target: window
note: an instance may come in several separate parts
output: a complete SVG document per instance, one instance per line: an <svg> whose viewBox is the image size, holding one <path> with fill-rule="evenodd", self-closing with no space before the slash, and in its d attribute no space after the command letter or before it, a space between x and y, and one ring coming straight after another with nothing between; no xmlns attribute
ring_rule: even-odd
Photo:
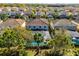
<svg viewBox="0 0 79 59"><path fill-rule="evenodd" d="M36 28L36 26L32 26L35 28Z"/></svg>
<svg viewBox="0 0 79 59"><path fill-rule="evenodd" d="M41 28L41 26L38 27Z"/></svg>
<svg viewBox="0 0 79 59"><path fill-rule="evenodd" d="M43 27L46 28L46 26Z"/></svg>

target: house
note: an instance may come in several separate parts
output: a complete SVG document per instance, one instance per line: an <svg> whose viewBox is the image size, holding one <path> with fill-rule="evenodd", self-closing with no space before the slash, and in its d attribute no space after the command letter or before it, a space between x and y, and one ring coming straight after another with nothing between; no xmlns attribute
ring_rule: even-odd
<svg viewBox="0 0 79 59"><path fill-rule="evenodd" d="M11 8L9 7L5 7L1 10L6 12L11 11Z"/></svg>
<svg viewBox="0 0 79 59"><path fill-rule="evenodd" d="M47 31L48 29L48 25L46 21L45 20L44 18L43 20L39 18L40 19L36 18L38 19L34 19L34 20L29 22L26 24L27 28L28 28L34 31Z"/></svg>
<svg viewBox="0 0 79 59"><path fill-rule="evenodd" d="M24 12L22 11L17 11L17 14L24 15Z"/></svg>
<svg viewBox="0 0 79 59"><path fill-rule="evenodd" d="M17 13L13 11L9 11L11 12L7 12L8 14L11 18L15 18L15 17Z"/></svg>
<svg viewBox="0 0 79 59"><path fill-rule="evenodd" d="M50 10L49 12L46 12L47 17L49 18L53 18L53 14Z"/></svg>
<svg viewBox="0 0 79 59"><path fill-rule="evenodd" d="M41 16L41 12L39 11L38 11L34 14L37 16Z"/></svg>
<svg viewBox="0 0 79 59"><path fill-rule="evenodd" d="M79 21L79 15L74 15L74 17L73 18L77 21L79 22L78 19Z"/></svg>
<svg viewBox="0 0 79 59"><path fill-rule="evenodd" d="M59 17L62 18L67 18L67 13L65 11L61 11L60 13L59 11Z"/></svg>
<svg viewBox="0 0 79 59"><path fill-rule="evenodd" d="M57 20L59 21L55 22L54 27L56 29L61 29L59 28L63 29L66 29L72 31L76 31L76 24L72 23L70 20L64 19L60 19L62 20Z"/></svg>
<svg viewBox="0 0 79 59"><path fill-rule="evenodd" d="M2 11L1 10L0 14L6 14L8 12Z"/></svg>
<svg viewBox="0 0 79 59"><path fill-rule="evenodd" d="M76 45L79 45L79 32L75 31L68 31L72 39L72 43Z"/></svg>
<svg viewBox="0 0 79 59"><path fill-rule="evenodd" d="M48 24L47 19L43 19L39 18L40 19L37 18L29 22L27 22L26 27L31 30L32 30L33 34L37 33L41 33L42 34L44 39L46 39L46 40L51 38L48 30Z"/></svg>
<svg viewBox="0 0 79 59"><path fill-rule="evenodd" d="M6 20L6 21L1 23L0 26L0 30L5 29L3 28L8 28L8 27L12 28L17 26L26 27L26 22L24 20L20 19L8 19L10 20Z"/></svg>

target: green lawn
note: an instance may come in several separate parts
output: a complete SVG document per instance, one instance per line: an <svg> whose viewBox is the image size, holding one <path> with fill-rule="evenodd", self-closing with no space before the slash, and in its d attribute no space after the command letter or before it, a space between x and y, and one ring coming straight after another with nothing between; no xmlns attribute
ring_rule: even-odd
<svg viewBox="0 0 79 59"><path fill-rule="evenodd" d="M27 56L34 56L36 53L37 52L33 49L29 50L26 50L27 54Z"/></svg>
<svg viewBox="0 0 79 59"><path fill-rule="evenodd" d="M27 56L34 56L36 53L35 49L29 49L31 50L26 50L27 54ZM40 50L42 54L44 51L49 51L51 49L41 49L42 50ZM40 54L39 53L39 55L40 55Z"/></svg>

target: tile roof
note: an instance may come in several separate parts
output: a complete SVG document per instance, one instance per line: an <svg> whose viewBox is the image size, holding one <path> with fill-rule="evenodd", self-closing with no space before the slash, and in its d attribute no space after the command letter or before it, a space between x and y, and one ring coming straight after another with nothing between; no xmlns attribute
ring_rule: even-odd
<svg viewBox="0 0 79 59"><path fill-rule="evenodd" d="M66 20L59 20L53 25L56 26L77 26L70 21L65 19Z"/></svg>
<svg viewBox="0 0 79 59"><path fill-rule="evenodd" d="M9 25L14 24L19 24L20 25L24 23L25 21L21 19L10 19L6 21L5 20L4 24L9 24L7 25L11 24Z"/></svg>
<svg viewBox="0 0 79 59"><path fill-rule="evenodd" d="M75 22L79 23L79 16L78 19L74 20Z"/></svg>
<svg viewBox="0 0 79 59"><path fill-rule="evenodd" d="M44 19L39 19L41 18L38 19L34 19L34 20L27 23L27 26L31 25L34 26L40 26L47 25L47 21Z"/></svg>
<svg viewBox="0 0 79 59"><path fill-rule="evenodd" d="M79 37L79 33L76 31L68 31L71 36L74 37Z"/></svg>
<svg viewBox="0 0 79 59"><path fill-rule="evenodd" d="M17 26L22 25L25 21L21 19L11 19L7 20L4 22L0 24L0 28L13 27Z"/></svg>

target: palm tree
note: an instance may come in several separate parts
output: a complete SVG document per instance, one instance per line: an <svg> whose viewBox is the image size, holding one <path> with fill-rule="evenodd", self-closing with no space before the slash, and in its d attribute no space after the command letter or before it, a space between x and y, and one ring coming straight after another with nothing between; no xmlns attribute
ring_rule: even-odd
<svg viewBox="0 0 79 59"><path fill-rule="evenodd" d="M49 33L52 39L53 39L55 35L55 31L52 20L48 19L48 23Z"/></svg>

